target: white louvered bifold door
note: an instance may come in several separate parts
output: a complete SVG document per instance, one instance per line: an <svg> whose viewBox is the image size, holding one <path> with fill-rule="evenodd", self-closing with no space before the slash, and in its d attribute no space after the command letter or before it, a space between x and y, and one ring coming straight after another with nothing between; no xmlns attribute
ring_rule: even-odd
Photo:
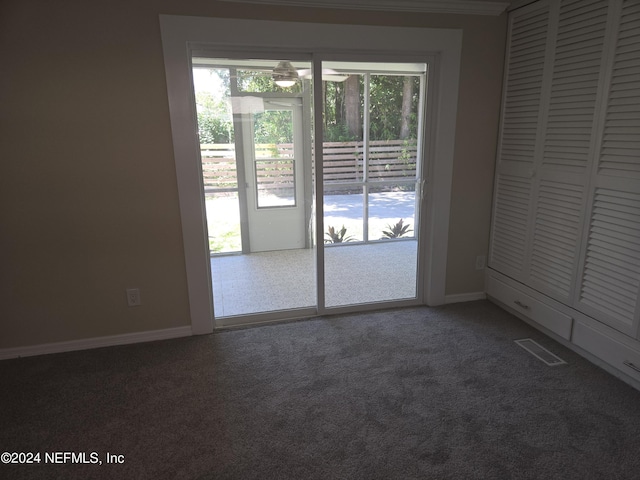
<svg viewBox="0 0 640 480"><path fill-rule="evenodd" d="M585 188L583 180L572 175L562 175L556 174L547 176L543 174L538 184L533 237L529 271L529 285L561 301L568 302L574 287L579 249L579 239L582 232L584 192Z"/></svg>
<svg viewBox="0 0 640 480"><path fill-rule="evenodd" d="M640 179L640 0L626 0L623 5L614 59L601 154L598 170L598 175L607 175L629 177Z"/></svg>
<svg viewBox="0 0 640 480"><path fill-rule="evenodd" d="M587 239L583 255L580 289L577 296L577 308L590 315L629 335L637 336L640 313L639 303L640 275L640 0L627 0L622 2L619 14L619 24L612 54L612 61L604 115L601 130L598 161L590 196L590 221L585 234Z"/></svg>
<svg viewBox="0 0 640 480"><path fill-rule="evenodd" d="M545 116L543 120L544 131L541 164L536 175L534 195L536 200L529 270L529 285L564 303L570 303L575 286L583 226L587 177L594 155L595 112L601 73L607 22L608 0L564 0L554 7L559 8L556 40L553 52L553 64Z"/></svg>
<svg viewBox="0 0 640 480"><path fill-rule="evenodd" d="M524 267L531 197L531 178L505 173L499 173L496 184L496 191L494 203L493 229L490 256L490 263L493 268L507 274L516 277L520 275Z"/></svg>
<svg viewBox="0 0 640 480"><path fill-rule="evenodd" d="M631 185L625 191L621 190L617 182L612 182L609 189L603 186L595 188L592 212L584 263L581 288L579 294L579 309L628 335L636 336L638 323L638 291L640 287L640 192L637 185Z"/></svg>
<svg viewBox="0 0 640 480"><path fill-rule="evenodd" d="M492 268L517 279L523 279L526 249L531 211L532 180L541 111L540 106L545 65L545 54L547 46L549 18L548 2L542 1L516 11L511 14L509 28L510 32L506 66L500 141L498 151L491 247L489 254L489 264Z"/></svg>
<svg viewBox="0 0 640 480"><path fill-rule="evenodd" d="M591 141L594 125L594 117L603 53L607 20L608 4L607 0L565 0L560 3L557 38L555 47L552 78L544 141L542 167L586 175L591 149Z"/></svg>

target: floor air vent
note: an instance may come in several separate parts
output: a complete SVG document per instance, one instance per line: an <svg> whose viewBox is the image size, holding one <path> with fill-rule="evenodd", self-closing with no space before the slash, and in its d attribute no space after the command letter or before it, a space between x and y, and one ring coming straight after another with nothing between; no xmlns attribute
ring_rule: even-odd
<svg viewBox="0 0 640 480"><path fill-rule="evenodd" d="M566 362L547 350L532 339L521 339L519 340L515 340L515 343L542 361L549 366L555 366L559 365L566 364Z"/></svg>

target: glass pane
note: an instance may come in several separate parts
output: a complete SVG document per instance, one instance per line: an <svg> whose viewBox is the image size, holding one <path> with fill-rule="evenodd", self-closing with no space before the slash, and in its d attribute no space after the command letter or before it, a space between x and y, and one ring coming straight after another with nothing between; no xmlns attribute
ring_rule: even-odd
<svg viewBox="0 0 640 480"><path fill-rule="evenodd" d="M293 110L270 110L254 115L254 135L255 169L257 189L257 198L258 208L296 205L295 192L295 154L293 130Z"/></svg>
<svg viewBox="0 0 640 480"><path fill-rule="evenodd" d="M286 160L268 159L268 160L256 160L256 180L258 188L258 208L288 206L295 206L295 166L293 160Z"/></svg>
<svg viewBox="0 0 640 480"><path fill-rule="evenodd" d="M203 181L205 191L225 189L237 189L237 174L235 154L235 144L222 143L218 144L200 144L202 165Z"/></svg>
<svg viewBox="0 0 640 480"><path fill-rule="evenodd" d="M199 138L208 233L209 249L212 254L239 252L242 248L240 222L239 198L237 191L238 183L233 123L228 101L229 93L229 73L226 69L202 67L193 69L193 74Z"/></svg>
<svg viewBox="0 0 640 480"><path fill-rule="evenodd" d="M347 189L331 189L325 190L324 199L324 212L325 244L329 245L363 240L363 194L356 191L351 191Z"/></svg>
<svg viewBox="0 0 640 480"><path fill-rule="evenodd" d="M239 201L237 192L205 193L205 201L208 231L209 246L210 252L216 254L238 252L242 249L241 237Z"/></svg>
<svg viewBox="0 0 640 480"><path fill-rule="evenodd" d="M233 130L233 123L230 106L228 100L230 96L229 85L229 73L228 69L200 67L193 69L193 76L198 126L198 132L201 144L205 145L216 144L232 145L234 141Z"/></svg>
<svg viewBox="0 0 640 480"><path fill-rule="evenodd" d="M410 139L405 140L382 140L369 142L368 163L368 179L371 181L400 181L416 178L416 164L417 144L416 140Z"/></svg>
<svg viewBox="0 0 640 480"><path fill-rule="evenodd" d="M419 113L420 77L407 75L403 76L393 75L369 75L370 98L369 133L368 179L372 181L385 181L404 180L416 177L416 161Z"/></svg>
<svg viewBox="0 0 640 480"><path fill-rule="evenodd" d="M325 302L328 307L390 301L416 298L417 244L415 240L407 241L352 244L348 246L325 248Z"/></svg>
<svg viewBox="0 0 640 480"><path fill-rule="evenodd" d="M303 84L299 81L288 87L283 87L276 84L273 78L273 67L268 68L242 69L236 70L238 92L253 92L257 93L268 92L293 93L301 93L303 90Z"/></svg>
<svg viewBox="0 0 640 480"><path fill-rule="evenodd" d="M358 74L346 74L342 75L327 75L330 79L323 82L325 95L323 105L323 116L324 120L323 131L324 144L323 153L324 180L325 184L362 182L364 178L363 171L363 107L364 97L363 76Z"/></svg>
<svg viewBox="0 0 640 480"><path fill-rule="evenodd" d="M254 141L256 145L256 158L278 158L282 157L289 158L293 157L293 115L291 110L279 110L268 110L254 115Z"/></svg>
<svg viewBox="0 0 640 480"><path fill-rule="evenodd" d="M386 187L370 188L369 195L369 238L373 240L379 239L384 240L415 237L416 200L415 191L415 183L395 185Z"/></svg>
<svg viewBox="0 0 640 480"><path fill-rule="evenodd" d="M275 85L273 73L280 60L253 60L193 58L195 95L197 103L206 209L211 255L211 269L215 318L250 316L270 312L315 307L317 296L313 232L311 228L314 200L312 176L313 164L310 129L302 127L311 125L312 88L309 62L290 62L296 71L305 71L290 88Z"/></svg>
<svg viewBox="0 0 640 480"><path fill-rule="evenodd" d="M324 145L323 152L325 254L325 304L330 307L412 299L417 295L416 185L419 180L417 173L417 145L421 87L425 70L425 64L401 64L345 62L324 62L323 66L324 116Z"/></svg>

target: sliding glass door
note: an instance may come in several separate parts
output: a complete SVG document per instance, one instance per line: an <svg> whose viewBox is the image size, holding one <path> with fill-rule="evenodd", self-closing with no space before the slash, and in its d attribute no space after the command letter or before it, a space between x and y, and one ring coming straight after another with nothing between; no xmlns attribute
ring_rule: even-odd
<svg viewBox="0 0 640 480"><path fill-rule="evenodd" d="M298 75L291 85L280 86L273 81L273 70L283 59L219 59L195 57L192 61L207 217L215 318L258 316L269 313L316 308L316 292L315 255L311 214L314 201L310 128L311 120L311 80ZM311 69L308 62L289 62L293 72Z"/></svg>
<svg viewBox="0 0 640 480"><path fill-rule="evenodd" d="M426 84L426 64L414 63L322 62L321 98L314 103L311 62L279 58L240 59L193 56L192 61L210 254L214 310L219 325L307 315L365 304L418 301L418 249L422 177L422 138ZM322 138L322 151L314 154L313 144L318 135ZM314 165L322 157L322 175L316 175ZM316 186L324 191L319 204L315 198Z"/></svg>
<svg viewBox="0 0 640 480"><path fill-rule="evenodd" d="M403 63L324 62L322 71L331 72L323 77L323 178L324 203L323 227L325 234L324 264L325 274L325 306L331 307L412 299L417 298L417 270L421 168L422 123L427 65Z"/></svg>

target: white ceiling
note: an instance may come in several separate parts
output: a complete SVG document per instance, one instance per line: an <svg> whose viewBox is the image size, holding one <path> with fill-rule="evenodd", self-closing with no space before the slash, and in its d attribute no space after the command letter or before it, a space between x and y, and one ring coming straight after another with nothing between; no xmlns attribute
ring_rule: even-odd
<svg viewBox="0 0 640 480"><path fill-rule="evenodd" d="M511 2L507 0L220 0L228 2L298 6L333 8L364 10L414 12L444 13L490 15L499 15L507 9Z"/></svg>

